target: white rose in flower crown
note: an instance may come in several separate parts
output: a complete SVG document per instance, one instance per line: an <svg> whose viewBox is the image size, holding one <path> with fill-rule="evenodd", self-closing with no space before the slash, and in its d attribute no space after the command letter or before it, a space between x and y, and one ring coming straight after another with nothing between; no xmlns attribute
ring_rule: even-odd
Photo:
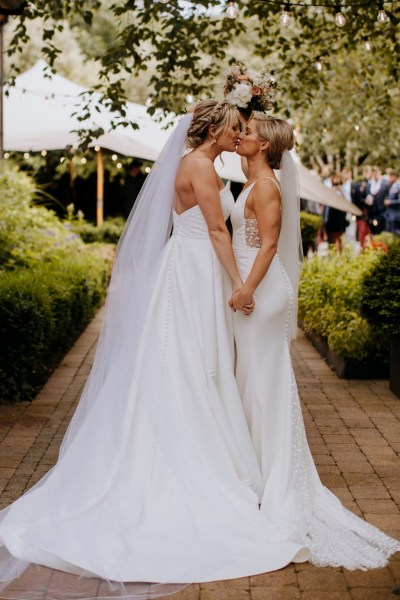
<svg viewBox="0 0 400 600"><path fill-rule="evenodd" d="M230 103L236 106L243 108L247 107L252 98L252 93L251 88L248 84L244 83L236 83L232 91L226 96L226 100Z"/></svg>
<svg viewBox="0 0 400 600"><path fill-rule="evenodd" d="M246 73L250 80L254 83L258 85L258 83L260 80L260 75L258 72L250 70L247 70Z"/></svg>

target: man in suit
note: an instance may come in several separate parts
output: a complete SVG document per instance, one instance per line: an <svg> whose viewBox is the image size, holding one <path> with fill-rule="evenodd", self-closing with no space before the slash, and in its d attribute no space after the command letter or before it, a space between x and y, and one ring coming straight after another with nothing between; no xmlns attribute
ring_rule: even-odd
<svg viewBox="0 0 400 600"><path fill-rule="evenodd" d="M385 179L382 176L381 170L375 165L372 169L372 174L371 179L366 188L366 193L365 204L367 205L368 221L371 232L377 234L382 232L385 226L385 206L384 202L387 197L390 187L390 183Z"/></svg>
<svg viewBox="0 0 400 600"><path fill-rule="evenodd" d="M389 172L389 184L390 186L386 197L384 201L384 204L386 208L385 215L385 229L389 232L398 232L400 229L400 182L398 173L392 170Z"/></svg>
<svg viewBox="0 0 400 600"><path fill-rule="evenodd" d="M369 206L365 203L368 188L372 172L372 167L369 165L365 165L363 169L362 179L356 182L353 187L352 194L352 201L357 207L361 209L362 214L356 218L357 230L357 238L361 248L365 248L365 237L371 233L368 221L368 212Z"/></svg>

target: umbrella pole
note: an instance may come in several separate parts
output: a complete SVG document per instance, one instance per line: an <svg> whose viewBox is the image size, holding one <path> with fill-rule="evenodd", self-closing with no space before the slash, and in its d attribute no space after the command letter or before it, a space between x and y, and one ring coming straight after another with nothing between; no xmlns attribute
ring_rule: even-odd
<svg viewBox="0 0 400 600"><path fill-rule="evenodd" d="M96 224L99 228L103 224L104 216L104 167L102 149L100 148L96 154L97 172L97 193L96 216Z"/></svg>

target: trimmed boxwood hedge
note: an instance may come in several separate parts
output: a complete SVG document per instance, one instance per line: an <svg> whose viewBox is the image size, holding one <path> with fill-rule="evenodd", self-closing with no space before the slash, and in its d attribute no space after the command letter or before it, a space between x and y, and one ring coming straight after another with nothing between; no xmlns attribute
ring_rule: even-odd
<svg viewBox="0 0 400 600"><path fill-rule="evenodd" d="M78 254L60 253L55 261L39 263L30 268L0 272L0 402L12 402L32 398L40 385L44 383L49 374L72 344L93 315L105 294L109 267L109 261L100 249L88 247Z"/></svg>
<svg viewBox="0 0 400 600"><path fill-rule="evenodd" d="M400 243L391 246L387 254L383 255L364 279L361 286L361 313L365 317L372 327L379 326L380 329L388 334L400 335Z"/></svg>
<svg viewBox="0 0 400 600"><path fill-rule="evenodd" d="M306 333L314 334L327 343L328 347L344 359L356 363L378 362L383 364L388 363L389 353L389 337L386 331L381 328L378 320L372 324L361 314L361 291L365 280L385 256L382 251L368 250L356 256L348 248L344 255L338 255L333 248L327 257L315 257L305 262L299 289L299 315Z"/></svg>

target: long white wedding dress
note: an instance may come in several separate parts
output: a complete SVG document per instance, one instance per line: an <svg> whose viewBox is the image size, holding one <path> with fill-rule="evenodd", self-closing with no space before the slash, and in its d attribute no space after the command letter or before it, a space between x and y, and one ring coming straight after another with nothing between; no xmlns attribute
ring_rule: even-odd
<svg viewBox="0 0 400 600"><path fill-rule="evenodd" d="M294 560L306 560L310 554L304 545L292 541L281 528L259 509L262 481L234 377L232 314L227 304L231 291L230 283L213 250L206 222L198 205L180 215L173 213L173 234L164 248L128 394L122 401L117 398L119 387L118 361L106 376L99 393L106 397L107 404L94 404L56 465L40 483L0 514L0 581L13 576L27 564L33 563L87 577L72 579L67 588L54 571L40 576L25 575L22 587L18 580L0 593L4 598L96 598L96 593L86 579L92 575L110 582L190 583L238 577L279 569ZM103 436L112 426L112 411L122 404L125 408L122 430L113 432L119 442L112 457ZM114 586L115 593L123 598L141 597L141 590L127 586ZM227 186L221 192L222 208L227 219L233 205L233 198ZM113 596L113 590L102 589L101 598ZM150 589L150 595L163 594L157 587Z"/></svg>
<svg viewBox="0 0 400 600"><path fill-rule="evenodd" d="M255 309L249 317L237 311L234 315L234 333L237 349L236 376L251 435L262 474L264 489L260 511L284 532L287 538L309 548L311 562L319 566L343 566L349 569L375 568L386 564L388 557L400 549L399 543L345 509L336 497L321 483L307 443L297 388L290 357L290 325L295 302L291 281L282 263L279 249L281 239L278 248L266 275L254 293ZM232 213L233 241L234 255L243 281L247 278L260 247L256 219L245 219L246 202L255 181L240 194ZM289 209L295 211L295 205Z"/></svg>

